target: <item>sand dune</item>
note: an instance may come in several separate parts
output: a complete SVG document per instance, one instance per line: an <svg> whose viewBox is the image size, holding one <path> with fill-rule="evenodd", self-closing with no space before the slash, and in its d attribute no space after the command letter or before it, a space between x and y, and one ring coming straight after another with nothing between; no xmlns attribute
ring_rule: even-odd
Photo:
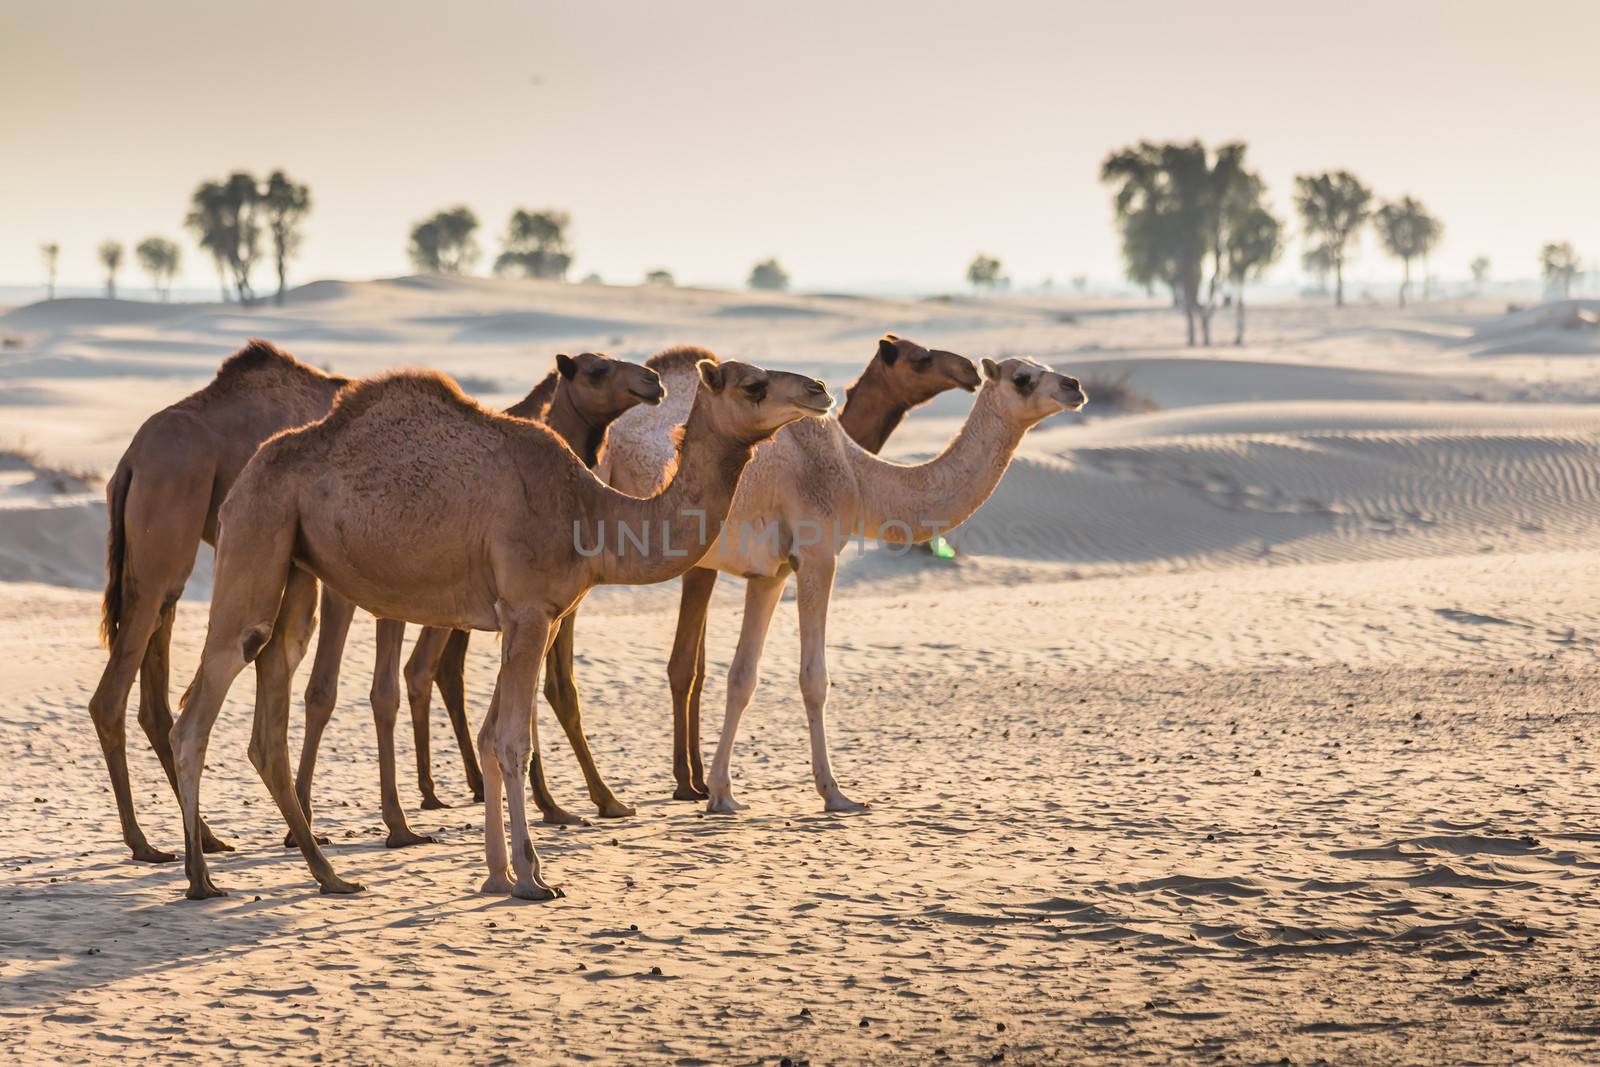
<svg viewBox="0 0 1600 1067"><path fill-rule="evenodd" d="M1591 747L1600 636L1600 363L1590 301L1525 310L1456 300L1413 308L1288 306L1253 310L1249 346L1185 352L1174 316L1153 304L958 298L921 301L424 278L303 285L280 308L59 301L0 314L0 450L24 440L35 452L0 471L0 756L11 795L0 817L10 859L0 866L0 1047L20 1061L127 1054L235 1059L394 1058L924 1062L940 1058L992 1062L1489 1062L1596 1057L1597 844ZM240 678L215 733L203 803L240 849L214 865L229 899L180 908L182 870L126 863L86 702L104 661L95 639L106 513L94 487L51 480L60 466L108 472L143 417L202 384L247 334L274 337L311 362L354 376L410 364L443 368L491 403L522 395L562 347L640 357L682 340L848 384L886 329L974 356L1027 353L1095 381L1122 379L1157 408L1132 415L1097 406L1034 431L990 502L953 537L960 559L847 548L829 632L835 770L874 807L862 817L824 816L809 781L793 602L781 606L737 761L744 815L718 820L671 801L667 680L676 586L596 589L579 620L578 673L596 759L639 817L538 835L549 874L570 896L535 908L479 897L481 813L468 802L441 715L434 724L435 775L456 808L410 815L440 845L383 850L367 692L373 628L354 626L342 696L318 766L319 814L336 866L372 886L356 899L319 898L246 758L251 684ZM154 844L178 844L177 808L129 710L135 800ZM722 581L711 623L705 731L714 736L739 622L738 583ZM972 401L954 393L912 416L887 453L905 461L942 448ZM190 677L204 631L210 559L201 559L175 629L174 689ZM556 794L580 811L583 785L546 714L542 744ZM483 708L493 682L493 642L477 641L468 675L469 706ZM409 737L400 738L402 799L415 803Z"/></svg>

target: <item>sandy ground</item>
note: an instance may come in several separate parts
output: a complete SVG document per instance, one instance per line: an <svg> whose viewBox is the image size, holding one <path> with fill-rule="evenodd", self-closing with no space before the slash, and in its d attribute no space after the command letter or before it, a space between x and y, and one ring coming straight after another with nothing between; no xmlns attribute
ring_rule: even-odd
<svg viewBox="0 0 1600 1067"><path fill-rule="evenodd" d="M1488 307L1267 309L1252 347L1192 356L1172 347L1172 317L1141 308L933 304L407 281L309 287L288 309L30 307L0 318L24 344L0 358L0 422L53 464L107 470L142 416L197 386L243 333L262 333L345 373L435 362L501 398L560 348L606 347L635 356L680 338L847 382L883 328L976 355L1030 352L1090 377L1125 374L1160 410L1047 425L1034 434L951 565L872 552L846 563L829 628L834 769L865 815L823 815L809 778L792 601L780 611L734 765L741 815L715 818L672 800L666 681L675 587L597 591L579 620L579 679L598 763L638 817L537 834L548 874L569 896L541 906L480 897L482 826L436 713L435 773L453 809L418 812L407 737L401 737L402 795L435 845L383 849L367 691L373 628L357 619L340 705L319 761L317 814L339 871L369 884L358 898L320 897L247 760L249 679L236 685L214 736L203 804L238 851L213 865L226 900L183 903L181 869L127 863L86 705L103 661L94 637L103 506L69 484L45 492L28 472L0 482L0 822L0 1047L17 1060L126 1058L683 1062L1031 1062L1424 1063L1589 1062L1600 1056L1600 801L1593 786L1600 561L1588 550L1600 529L1600 342L1545 308L1512 316ZM178 811L138 733L128 746L142 822L156 846L180 845ZM714 734L738 625L739 589L724 578L712 621L706 729ZM939 447L968 403L954 396L913 418L892 449L905 458ZM584 811L582 782L547 713L541 736L556 795ZM203 601L180 607L174 677L188 679L204 632ZM468 693L481 708L492 680L491 642L475 642Z"/></svg>

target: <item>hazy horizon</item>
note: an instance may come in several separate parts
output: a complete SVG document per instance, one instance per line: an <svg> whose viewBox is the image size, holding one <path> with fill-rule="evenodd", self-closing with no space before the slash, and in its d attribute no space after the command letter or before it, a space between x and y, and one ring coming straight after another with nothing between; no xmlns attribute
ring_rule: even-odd
<svg viewBox="0 0 1600 1067"><path fill-rule="evenodd" d="M1514 9L1486 0L1346 4L1336 20L1254 0L1199 7L1157 0L1132 11L1116 4L818 4L783 10L701 2L652 7L490 3L466 15L422 3L276 4L272 20L196 1L141 5L11 3L0 48L0 140L9 150L0 185L0 284L34 285L42 276L38 244L59 241L63 286L98 285L95 246L109 237L129 247L120 280L143 285L130 248L150 234L179 239L186 256L178 288L208 289L215 273L180 225L196 183L234 171L282 168L311 187L314 206L290 280L406 274L405 237L412 222L459 202L478 213L485 270L512 207L558 207L573 214L574 279L595 272L616 283L665 266L683 283L739 284L755 260L776 255L800 288L957 285L974 252L996 254L1019 285L1121 277L1118 241L1097 166L1108 151L1141 139L1247 140L1276 212L1294 224L1289 190L1294 173L1349 168L1383 196L1416 195L1446 224L1433 272L1459 278L1474 255L1489 255L1497 278L1532 277L1543 241L1570 239L1587 262L1600 255L1600 221L1593 204L1600 113L1589 51L1600 32L1600 4L1539 0ZM1397 276L1366 237L1352 277ZM1294 235L1276 278L1297 276L1300 243Z"/></svg>

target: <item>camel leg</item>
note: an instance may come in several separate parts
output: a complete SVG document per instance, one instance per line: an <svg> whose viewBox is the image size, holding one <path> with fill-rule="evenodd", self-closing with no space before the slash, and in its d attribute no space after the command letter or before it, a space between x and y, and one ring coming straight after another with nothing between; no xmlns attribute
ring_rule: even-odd
<svg viewBox="0 0 1600 1067"><path fill-rule="evenodd" d="M307 572L295 567L290 571L272 635L256 660L257 682L254 723L248 754L294 836L311 871L324 893L346 894L360 891L364 886L338 877L310 832L309 821L296 794L290 770L287 734L292 676L310 640L317 597L317 580Z"/></svg>
<svg viewBox="0 0 1600 1067"><path fill-rule="evenodd" d="M479 892L504 895L512 892L513 884L510 875L502 806L504 784L499 763L495 756L494 740L498 726L504 665L498 672L488 711L478 735L481 764L484 778L485 856L489 873Z"/></svg>
<svg viewBox="0 0 1600 1067"><path fill-rule="evenodd" d="M526 817L524 785L532 749L538 745L533 714L533 699L540 667L554 637L549 617L535 612L513 614L502 607L502 658L497 709L491 738L486 737L488 726L480 735L480 744L489 739L484 755L486 772L490 761L494 761L505 788L507 810L511 824L511 865L516 877L511 893L520 899L547 900L563 894L543 880L540 861L531 841ZM497 833L488 833L490 877L484 888L489 892L505 879L504 867L495 868L492 845ZM486 821L486 832L499 829Z"/></svg>
<svg viewBox="0 0 1600 1067"><path fill-rule="evenodd" d="M104 754L118 811L124 841L136 861L161 863L176 860L175 854L154 848L149 844L136 818L126 760L126 706L135 677L157 627L162 604L155 596L142 594L138 583L126 582L124 589L123 608L117 633L111 644L109 661L89 704L89 711Z"/></svg>
<svg viewBox="0 0 1600 1067"><path fill-rule="evenodd" d="M471 631L453 631L440 666L437 682L462 758L464 773L475 800L481 803L483 796L483 780L465 703L465 667Z"/></svg>
<svg viewBox="0 0 1600 1067"><path fill-rule="evenodd" d="M292 516L288 522L274 528L265 523L241 523L223 528L218 549L214 589L204 650L197 673L181 700L181 713L172 729L171 738L185 828L185 868L190 882L185 895L196 900L223 894L210 879L200 830L199 789L210 734L229 688L246 664L257 658L271 638L291 579L291 554L296 531ZM305 597L303 572L296 572L297 596ZM304 824L304 816L295 800L295 816ZM315 584L312 580L309 595L315 597Z"/></svg>
<svg viewBox="0 0 1600 1067"><path fill-rule="evenodd" d="M377 622L375 669L370 698L374 716L378 745L382 818L389 831L385 845L391 848L434 842L435 838L415 833L409 826L398 796L394 735L400 700L399 692L400 654L404 638L405 623L400 620L380 618Z"/></svg>
<svg viewBox="0 0 1600 1067"><path fill-rule="evenodd" d="M863 811L866 806L849 800L840 790L832 773L826 733L826 702L830 683L826 662L826 624L837 561L831 552L813 552L803 560L797 575L797 591L801 652L799 682L806 711L811 750L811 760L815 786L829 812Z"/></svg>
<svg viewBox="0 0 1600 1067"><path fill-rule="evenodd" d="M540 809L543 822L550 825L588 825L585 820L567 811L558 804L549 789L544 770L541 748L535 743L531 748L528 781L535 805ZM551 677L547 672L545 690L553 705L557 698L551 691ZM557 654L553 647L547 658L553 662ZM537 717L536 707L533 714Z"/></svg>
<svg viewBox="0 0 1600 1067"><path fill-rule="evenodd" d="M311 789L321 738L336 706L342 658L355 607L351 602L324 584L321 599L321 625L311 672L304 694L305 730L295 784L298 799L309 826L313 817ZM286 833L284 847L296 846L292 833ZM318 844L329 844L327 836L317 835Z"/></svg>
<svg viewBox="0 0 1600 1067"><path fill-rule="evenodd" d="M673 772L677 785L672 799L685 800L705 799L707 795L698 742L698 702L704 679L705 632L706 620L717 577L715 569L695 567L683 574L678 621L668 668L673 704Z"/></svg>
<svg viewBox="0 0 1600 1067"><path fill-rule="evenodd" d="M144 659L139 672L140 691L139 722L158 757L176 796L177 792L177 777L170 739L173 722L169 693L170 679L170 642L176 612L177 596L172 596L163 604L158 625L147 645ZM233 852L233 847L215 836L202 817L201 832L203 851L208 853Z"/></svg>
<svg viewBox="0 0 1600 1067"><path fill-rule="evenodd" d="M426 626L420 633L405 667L405 677L412 724L421 806L430 810L448 807L437 796L431 770L430 704L432 688L436 682L444 699L469 783L476 800L482 801L482 779L475 753L475 746L465 708L464 672L470 632Z"/></svg>
<svg viewBox="0 0 1600 1067"><path fill-rule="evenodd" d="M579 696L574 677L575 612L563 619L546 661L545 695L566 735L583 772L590 797L602 817L611 818L627 817L636 814L636 809L619 801L598 771L583 729Z"/></svg>
<svg viewBox="0 0 1600 1067"><path fill-rule="evenodd" d="M740 637L735 656L729 671L724 724L707 782L709 795L707 812L729 814L739 811L742 806L733 801L731 789L731 752L740 719L752 697L759 679L759 664L771 620L787 580L787 575L773 578L752 578L747 581L746 599Z"/></svg>

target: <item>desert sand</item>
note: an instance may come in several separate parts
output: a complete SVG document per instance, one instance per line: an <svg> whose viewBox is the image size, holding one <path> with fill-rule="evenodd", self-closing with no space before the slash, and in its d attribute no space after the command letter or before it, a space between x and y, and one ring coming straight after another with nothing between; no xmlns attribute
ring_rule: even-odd
<svg viewBox="0 0 1600 1067"><path fill-rule="evenodd" d="M1600 815L1593 750L1600 579L1600 335L1571 302L1512 312L1484 300L1336 310L1307 302L1254 310L1247 346L1184 351L1177 317L1150 302L1034 298L920 301L411 278L303 286L282 309L61 300L0 314L0 451L0 524L0 1050L20 1061L93 1057L379 1061L990 1062L1585 1063L1600 1055ZM600 349L635 359L680 341L848 385L885 329L972 357L1027 354L1085 378L1091 406L1036 429L985 509L952 536L959 559L847 548L829 628L834 772L867 813L825 816L810 782L792 600L780 609L734 766L743 814L721 818L672 800L667 681L676 585L595 590L579 619L578 676L598 765L637 817L537 833L547 877L569 895L546 905L479 896L482 831L435 700L435 776L452 809L420 812L403 728L400 777L412 824L439 844L384 850L367 693L373 630L359 620L318 770L319 820L339 872L369 884L356 898L320 897L246 757L252 678L236 683L213 738L202 800L213 826L239 849L212 862L227 899L185 903L182 866L129 863L86 706L104 661L95 636L106 520L98 485L143 417L204 383L224 356L254 334L345 375L433 365L490 404L520 396L561 351ZM136 725L129 758L142 824L158 848L182 844L177 805ZM971 398L954 393L911 416L885 452L902 460L932 454L955 430ZM716 735L741 592L724 578L712 618L705 732ZM204 632L210 563L203 559L177 616L175 687L191 676ZM540 736L553 790L574 811L586 810L581 778L547 711ZM472 707L487 704L495 650L475 641L468 679Z"/></svg>

